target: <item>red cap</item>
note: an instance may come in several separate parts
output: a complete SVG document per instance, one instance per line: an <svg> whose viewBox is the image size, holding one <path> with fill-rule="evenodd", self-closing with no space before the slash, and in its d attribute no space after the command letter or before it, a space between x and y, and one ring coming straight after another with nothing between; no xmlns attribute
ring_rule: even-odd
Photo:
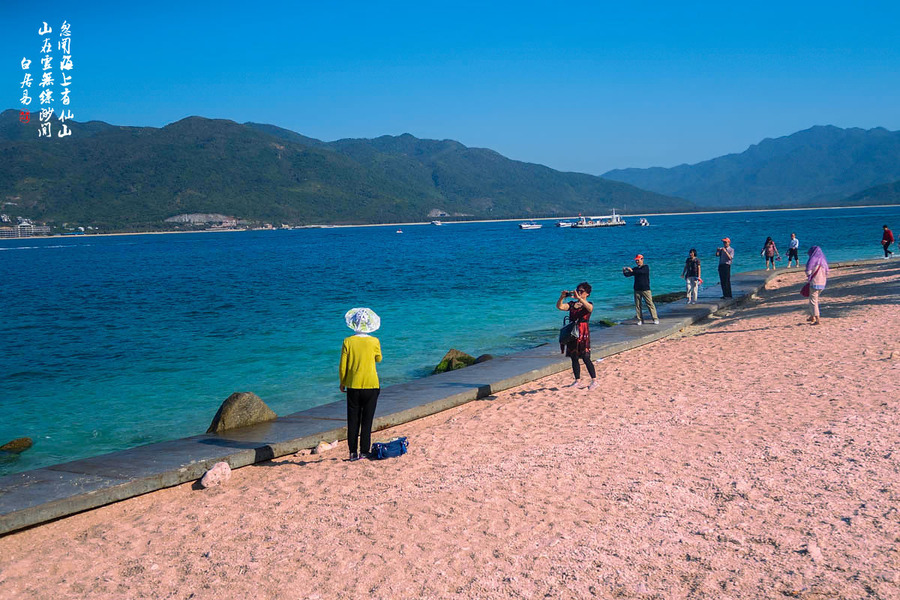
<svg viewBox="0 0 900 600"><path fill-rule="evenodd" d="M642 254L638 254L635 256L635 260L639 259L643 260L644 256Z"/></svg>
<svg viewBox="0 0 900 600"><path fill-rule="evenodd" d="M730 243L730 239L731 238L726 237L722 238L723 243L724 242L726 242Z"/></svg>

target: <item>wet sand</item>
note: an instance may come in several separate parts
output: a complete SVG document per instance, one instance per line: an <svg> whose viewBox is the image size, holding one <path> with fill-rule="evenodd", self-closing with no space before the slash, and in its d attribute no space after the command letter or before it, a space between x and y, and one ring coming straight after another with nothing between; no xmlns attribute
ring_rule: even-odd
<svg viewBox="0 0 900 600"><path fill-rule="evenodd" d="M566 388L572 377L566 372L374 435L375 439L408 435L411 453L397 460L346 462L346 443L326 454L291 456L235 471L224 487L201 491L184 484L0 538L0 597L7 598L717 598L900 598L900 260L882 265L834 270L822 298L822 326L809 326L799 290L804 276L797 272L780 274L756 300L673 337L598 362L599 391Z"/></svg>

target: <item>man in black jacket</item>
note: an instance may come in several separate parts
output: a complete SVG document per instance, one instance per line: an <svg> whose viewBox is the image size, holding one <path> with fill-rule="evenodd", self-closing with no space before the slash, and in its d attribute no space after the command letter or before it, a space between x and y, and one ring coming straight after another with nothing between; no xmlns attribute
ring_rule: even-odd
<svg viewBox="0 0 900 600"><path fill-rule="evenodd" d="M652 298L650 287L649 266L644 264L643 259L643 255L639 254L635 256L636 267L623 267L623 275L627 277L634 277L634 298L637 322L636 325L643 325L642 307L641 302L643 301L647 306L654 324L659 324L656 308Z"/></svg>

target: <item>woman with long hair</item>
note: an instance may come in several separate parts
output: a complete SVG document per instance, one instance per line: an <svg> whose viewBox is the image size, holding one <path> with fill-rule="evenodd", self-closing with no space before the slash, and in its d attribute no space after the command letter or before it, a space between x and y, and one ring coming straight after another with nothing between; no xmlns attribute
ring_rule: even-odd
<svg viewBox="0 0 900 600"><path fill-rule="evenodd" d="M775 268L775 258L777 255L780 261L780 255L774 242L772 237L767 237L762 250L761 253L765 258L767 272L770 268L770 264L773 271Z"/></svg>

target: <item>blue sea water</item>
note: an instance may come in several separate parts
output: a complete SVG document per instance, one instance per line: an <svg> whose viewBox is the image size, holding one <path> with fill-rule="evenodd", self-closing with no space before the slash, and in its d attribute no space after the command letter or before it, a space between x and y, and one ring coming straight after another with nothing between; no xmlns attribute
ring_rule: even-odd
<svg viewBox="0 0 900 600"><path fill-rule="evenodd" d="M553 340L563 314L554 308L559 292L587 279L593 286L594 315L619 320L631 316L631 282L620 273L639 251L650 265L654 293L682 290L681 270L689 247L697 248L707 284L717 282L715 249L725 234L733 240L736 272L764 267L759 252L767 235L773 236L786 261L788 234L796 231L803 250L816 243L832 261L881 256L881 225L900 224L900 207L874 208L648 216L651 227L636 227L632 216L627 227L586 230L558 229L548 220L542 230L524 231L509 222L427 225L394 226L158 235L61 237L45 239L0 240L0 319L4 335L0 365L0 443L21 436L33 437L36 446L15 459L0 459L0 475L204 432L220 403L233 391L254 391L281 415L341 399L337 384L337 364L341 341L349 333L342 316L352 306L371 306L382 318L381 338L385 360L378 368L383 386L425 376L451 346L472 354L504 354Z"/></svg>

